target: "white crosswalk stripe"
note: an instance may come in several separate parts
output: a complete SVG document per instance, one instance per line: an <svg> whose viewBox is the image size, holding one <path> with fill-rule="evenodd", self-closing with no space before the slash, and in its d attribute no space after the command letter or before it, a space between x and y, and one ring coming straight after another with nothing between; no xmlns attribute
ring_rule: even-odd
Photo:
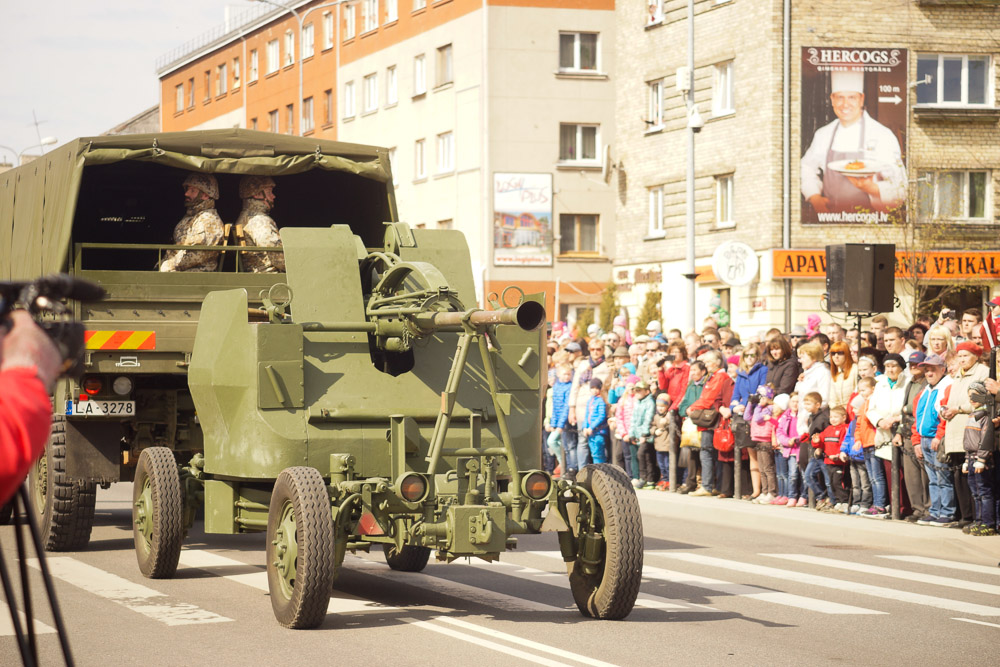
<svg viewBox="0 0 1000 667"><path fill-rule="evenodd" d="M779 592L755 586L735 583L718 579L644 565L642 574L645 578L710 590L729 596L735 596L827 614L841 615L846 614L873 615L885 614L885 612L848 605L840 604L793 594ZM561 557L560 552L528 552L551 557Z"/></svg>
<svg viewBox="0 0 1000 667"><path fill-rule="evenodd" d="M914 564L919 564L950 569L960 570L972 574L983 574L995 576L1000 576L1000 567L986 566L928 557L907 555L879 555L876 557Z"/></svg>
<svg viewBox="0 0 1000 667"><path fill-rule="evenodd" d="M11 620L9 610L0 608L0 637L7 636L15 636L14 626ZM34 622L34 630L37 635L55 633L55 629L52 627L35 619ZM26 615L18 609L17 613L19 617L21 631L27 633Z"/></svg>
<svg viewBox="0 0 1000 667"><path fill-rule="evenodd" d="M804 573L794 570L780 569L756 564L730 560L693 553L657 553L658 557L721 569L768 577L842 591L943 609L981 616L1000 616L1000 608L993 607L884 587Z"/></svg>

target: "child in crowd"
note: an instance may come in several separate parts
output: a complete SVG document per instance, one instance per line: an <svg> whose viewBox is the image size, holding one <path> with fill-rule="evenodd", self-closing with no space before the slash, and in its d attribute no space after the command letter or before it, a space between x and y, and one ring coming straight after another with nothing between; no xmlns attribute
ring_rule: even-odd
<svg viewBox="0 0 1000 667"><path fill-rule="evenodd" d="M850 466L851 498L850 513L857 514L868 511L872 503L872 485L867 472L864 451L861 440L856 437L856 431L860 420L866 420L865 411L854 410L855 417L851 420L840 448L839 460ZM860 395L854 399L859 405L865 402ZM831 422L833 416L831 410Z"/></svg>
<svg viewBox="0 0 1000 667"><path fill-rule="evenodd" d="M640 468L640 460L639 453L640 449L652 441L651 427L655 406L649 387L644 381L640 380L634 386L636 401L632 413L628 434L629 452L630 456L627 460L630 464L630 474L633 486L638 489L648 483L651 489L653 485L649 481L652 472L644 469L645 465Z"/></svg>
<svg viewBox="0 0 1000 667"><path fill-rule="evenodd" d="M799 435L797 427L799 404L799 395L793 392L787 396L787 408L780 417L775 434L776 439L781 448L781 454L786 459L788 475L787 495L788 499L787 506L794 507L803 507L807 505L807 491L803 480L802 471L799 466L800 446Z"/></svg>
<svg viewBox="0 0 1000 667"><path fill-rule="evenodd" d="M845 465L840 459L841 447L848 428L846 421L846 410L840 405L829 410L829 419L830 425L820 433L812 436L813 448L822 447L815 450L816 454L823 456L823 461L826 470L827 496L836 500L833 510L840 512L847 512L849 508L847 491L843 483Z"/></svg>
<svg viewBox="0 0 1000 667"><path fill-rule="evenodd" d="M602 395L603 383L599 378L593 378L589 384L591 397L588 401L585 418L583 426L585 435L588 439L588 446L594 463L606 463L606 453L608 430L607 405Z"/></svg>
<svg viewBox="0 0 1000 667"><path fill-rule="evenodd" d="M560 475L564 473L564 456L562 444L562 434L568 420L569 412L569 394L572 386L573 368L570 364L563 364L557 368L557 381L553 387L552 404L552 410L546 430L550 433L547 442L548 449L557 458Z"/></svg>
<svg viewBox="0 0 1000 667"><path fill-rule="evenodd" d="M996 495L995 480L994 424L990 419L986 406L987 390L983 382L975 381L969 387L968 392L973 412L968 421L964 433L964 448L966 455L961 471L968 474L968 480L974 503L974 523L967 527L969 534L976 536L992 536L997 534L997 518L995 500Z"/></svg>
<svg viewBox="0 0 1000 667"><path fill-rule="evenodd" d="M657 463L660 473L660 481L655 485L656 490L663 491L669 490L669 466L670 448L669 435L671 416L669 415L670 399L668 393L661 393L656 397L655 412L653 416L652 427Z"/></svg>
<svg viewBox="0 0 1000 667"><path fill-rule="evenodd" d="M614 421L611 425L614 430L613 453L613 462L631 475L630 451L628 441L629 429L636 400L634 389L639 377L631 374L625 381L624 390L615 404Z"/></svg>
<svg viewBox="0 0 1000 667"><path fill-rule="evenodd" d="M800 435L800 457L798 462L800 469L804 469L804 480L809 489L813 491L817 510L824 510L832 507L832 494L827 493L831 487L828 472L822 461L823 449L820 435L830 424L830 410L822 405L822 396L817 392L809 392L801 400L802 409L806 414L806 432ZM819 484L817 474L822 474L824 482ZM799 422L804 422L800 413Z"/></svg>
<svg viewBox="0 0 1000 667"><path fill-rule="evenodd" d="M746 418L750 425L750 437L757 451L757 458L761 481L761 494L751 502L759 504L770 504L778 497L776 476L772 444L772 437L774 430L772 419L773 410L771 406L771 402L774 396L773 389L770 385L760 385L756 391L758 399L755 406L751 401Z"/></svg>
<svg viewBox="0 0 1000 667"><path fill-rule="evenodd" d="M782 447L778 440L777 434L782 415L788 410L789 396L785 393L774 397L773 404L773 410L771 418L772 424L772 436L771 444L774 458L778 497L771 503L777 505L786 505L790 503L788 487L789 478L788 461L782 451Z"/></svg>
<svg viewBox="0 0 1000 667"><path fill-rule="evenodd" d="M888 517L887 509L886 485L880 459L874 460L876 428L869 418L869 403L875 389L875 380L870 377L865 377L858 380L857 395L852 398L851 409L856 413L857 423L852 437L860 443L862 454L865 460L865 473L872 490L871 506L859 515L867 518L884 519ZM852 475L852 485L854 480Z"/></svg>

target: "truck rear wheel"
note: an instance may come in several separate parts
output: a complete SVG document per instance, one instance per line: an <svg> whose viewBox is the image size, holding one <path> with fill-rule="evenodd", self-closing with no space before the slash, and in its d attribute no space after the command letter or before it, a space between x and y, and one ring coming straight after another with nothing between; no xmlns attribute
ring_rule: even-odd
<svg viewBox="0 0 1000 667"><path fill-rule="evenodd" d="M431 550L426 547L407 545L403 546L402 550L398 550L394 545L383 545L383 551L385 559L390 568L394 570L408 572L420 572L425 568L428 562Z"/></svg>
<svg viewBox="0 0 1000 667"><path fill-rule="evenodd" d="M320 625L325 618L336 571L334 529L330 499L324 480L316 469L307 467L292 467L282 471L276 481L269 505L266 552L268 583L274 615L281 626L294 629L314 628Z"/></svg>
<svg viewBox="0 0 1000 667"><path fill-rule="evenodd" d="M50 438L43 456L33 466L29 475L29 492L40 527L42 543L46 551L70 551L83 549L88 544L93 525L96 494L96 484L69 478L65 472L66 451L65 436L65 415L54 415Z"/></svg>
<svg viewBox="0 0 1000 667"><path fill-rule="evenodd" d="M133 490L133 531L137 559L140 571L148 578L171 578L175 574L185 533L183 494L176 460L171 449L164 447L151 447L142 451L136 469Z"/></svg>
<svg viewBox="0 0 1000 667"><path fill-rule="evenodd" d="M633 488L627 475L618 467L608 464L586 465L577 475L577 483L593 493L601 514L596 524L604 539L604 553L595 575L586 575L579 555L574 563L570 579L571 588L576 604L583 615L599 619L623 619L631 612L638 594L641 581L643 561L643 537L640 508Z"/></svg>

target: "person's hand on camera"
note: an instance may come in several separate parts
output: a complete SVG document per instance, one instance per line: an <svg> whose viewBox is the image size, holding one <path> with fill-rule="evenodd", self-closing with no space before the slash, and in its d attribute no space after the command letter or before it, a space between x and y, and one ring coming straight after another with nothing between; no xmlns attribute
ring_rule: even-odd
<svg viewBox="0 0 1000 667"><path fill-rule="evenodd" d="M56 346L45 332L35 323L26 311L16 311L11 314L12 327L2 338L2 361L0 361L0 371L18 367L36 367L39 378L45 386L47 391L51 391L62 370L62 358Z"/></svg>

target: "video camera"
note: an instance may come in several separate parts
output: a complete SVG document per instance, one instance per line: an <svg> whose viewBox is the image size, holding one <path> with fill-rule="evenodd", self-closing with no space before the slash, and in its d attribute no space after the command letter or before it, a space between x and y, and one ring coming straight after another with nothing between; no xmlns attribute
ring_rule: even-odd
<svg viewBox="0 0 1000 667"><path fill-rule="evenodd" d="M107 296L105 290L97 284L64 274L54 274L31 281L19 282L0 282L0 324L7 332L12 325L9 315L14 309L24 309L29 313L41 329L52 339L63 359L62 375L72 377L78 376L83 372L84 326L74 320L72 313L64 300L97 301Z"/></svg>

